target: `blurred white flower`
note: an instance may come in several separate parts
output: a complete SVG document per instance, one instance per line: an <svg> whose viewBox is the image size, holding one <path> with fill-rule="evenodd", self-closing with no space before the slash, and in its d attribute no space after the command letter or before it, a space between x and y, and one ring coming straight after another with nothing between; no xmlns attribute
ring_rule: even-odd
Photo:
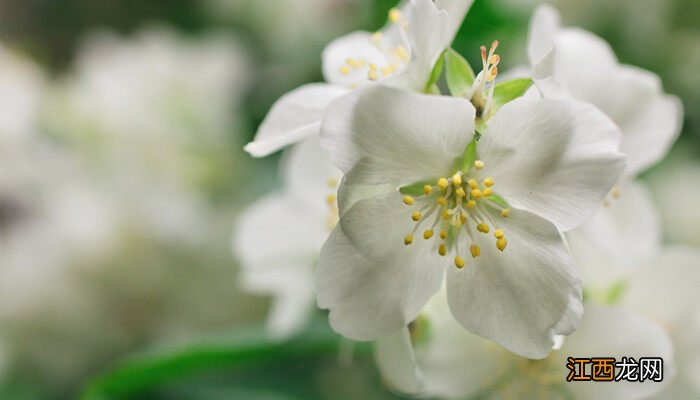
<svg viewBox="0 0 700 400"><path fill-rule="evenodd" d="M245 150L256 157L265 156L305 137L318 133L322 117L329 102L355 88L376 81L382 81L389 85L417 91L425 91L435 64L445 48L450 44L473 0L439 0L434 3L430 0L408 0L399 8L389 10L389 23L381 30L374 33L358 31L337 39L330 43L323 52L323 73L327 83L317 83L304 85L281 97L273 106L259 128L254 141L245 146Z"/></svg>
<svg viewBox="0 0 700 400"><path fill-rule="evenodd" d="M608 399L625 400L642 399L660 392L673 377L674 367L672 344L662 328L651 320L623 309L587 304L580 328L570 336L562 338L547 358L540 360L531 360L509 353L497 345L463 330L451 317L445 296L442 291L430 301L419 318L410 326L410 330L404 329L376 341L375 358L385 380L395 389L405 393L418 394L445 399L479 398L488 399L528 398L565 399ZM663 383L649 382L565 382L567 358L614 357L619 360L623 357L645 358L651 355L664 357L665 379Z"/></svg>
<svg viewBox="0 0 700 400"><path fill-rule="evenodd" d="M551 49L555 48L552 68L554 79L559 83L576 99L589 102L597 106L618 124L623 133L623 141L620 149L627 157L626 176L635 176L663 158L680 133L683 112L682 105L677 97L665 94L658 76L650 72L636 67L620 64L607 42L591 33L580 28L561 28L558 13L552 6L542 5L535 10L531 21L528 48L530 63L535 65L542 61Z"/></svg>
<svg viewBox="0 0 700 400"><path fill-rule="evenodd" d="M700 295L697 287L700 277L700 250L688 247L662 247L659 221L648 192L641 184L628 183L620 189L619 198L600 210L597 216L589 223L567 235L574 259L584 275L586 299L608 304L618 304L627 309L649 317L660 324L672 339L678 365L678 376L660 398L696 398L700 393L697 379L700 363Z"/></svg>
<svg viewBox="0 0 700 400"><path fill-rule="evenodd" d="M471 332L495 341L514 352L533 358L546 357L557 334L572 334L581 319L581 284L578 272L566 250L558 230L573 229L591 217L623 168L623 156L616 150L621 135L613 123L593 106L575 101L517 99L500 108L479 140L473 142L475 110L468 99L420 94L378 85L356 91L333 102L324 120L320 141L346 176L339 190L340 221L323 248L319 259L316 284L319 307L330 309L330 322L335 330L352 339L369 340L389 333L413 320L443 282L445 270L451 263L440 258L449 254L456 267L447 269L447 292L454 317ZM474 262L464 268L470 252Z"/></svg>
<svg viewBox="0 0 700 400"><path fill-rule="evenodd" d="M61 83L48 106L43 123L50 133L68 141L109 180L112 196L119 197L122 205L138 216L135 222L151 228L156 236L200 244L212 218L206 196L206 190L229 186L237 166L233 151L240 136L233 134L240 126L236 118L236 110L246 86L247 60L234 39L224 34L212 34L198 38L186 38L164 28L149 28L130 38L121 38L109 33L91 35L79 52L74 72Z"/></svg>
<svg viewBox="0 0 700 400"><path fill-rule="evenodd" d="M286 337L304 328L311 311L315 310L314 269L320 248L339 218L335 195L341 174L318 144L318 137L312 137L301 142L288 150L282 162L282 170L284 174L284 188L255 203L243 212L236 226L232 243L234 253L240 260L242 268L241 283L246 290L255 293L270 294L275 298L268 317L267 330L272 337Z"/></svg>

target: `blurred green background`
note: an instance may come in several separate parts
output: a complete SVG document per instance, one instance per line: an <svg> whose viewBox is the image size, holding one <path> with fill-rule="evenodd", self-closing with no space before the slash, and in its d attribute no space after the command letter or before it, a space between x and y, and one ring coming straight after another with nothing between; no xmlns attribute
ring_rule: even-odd
<svg viewBox="0 0 700 400"><path fill-rule="evenodd" d="M79 248L59 269L20 278L1 263L0 320L0 399L63 399L83 395L87 399L396 399L384 386L373 364L370 345L347 343L331 333L320 311L308 334L285 344L266 340L260 328L269 300L240 292L236 279L236 262L229 249L231 228L240 209L280 184L277 168L279 155L254 160L241 150L278 96L304 83L321 80L320 52L332 38L358 29L375 30L382 26L394 0L3 0L0 4L0 43L11 53L32 65L10 70L9 64L0 64L4 78L31 75L38 106L31 122L34 138L30 148L3 138L3 155L32 160L37 157L35 140L45 141L79 165L68 177L44 173L57 169L40 161L26 168L37 173L16 184L4 175L0 184L0 219L2 240L14 243L16 220L5 216L9 204L23 204L11 191L31 180L30 192L51 199L58 192L43 189L51 182L76 179L107 198L118 227L111 227L108 249L91 255ZM697 212L679 229L677 207L689 208L700 193L700 7L698 0L553 0L566 25L582 26L608 40L621 61L659 73L666 91L681 97L685 110L684 132L667 159L643 175L653 188L665 224L667 239L700 245L700 216ZM503 70L524 64L527 25L535 0L476 0L453 46L474 65L479 59L479 46L500 40ZM171 43L183 66L166 72L178 81L200 73L201 80L175 87L187 94L186 102L151 111L149 99L138 98L141 81L131 80L128 71L139 72L138 63L158 62L157 49L144 59L140 52L159 42ZM117 102L91 100L91 85L113 84L128 97ZM213 53L224 58L198 71L187 66L188 60L200 60ZM9 107L11 86L2 86L2 107ZM123 66L110 64L110 55L124 51ZM228 83L219 85L204 78L210 72ZM163 201L181 206L160 215ZM14 164L2 164L9 174L24 170ZM104 116L124 105L124 114ZM32 254L26 265L39 263ZM54 257L44 263L53 269ZM120 134L133 127L134 135ZM41 245L28 252L43 252ZM129 47L132 40L142 44Z"/></svg>

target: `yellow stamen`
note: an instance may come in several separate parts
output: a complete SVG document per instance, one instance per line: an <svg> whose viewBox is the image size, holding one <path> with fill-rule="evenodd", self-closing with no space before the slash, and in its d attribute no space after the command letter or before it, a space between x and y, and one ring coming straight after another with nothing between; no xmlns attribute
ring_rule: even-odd
<svg viewBox="0 0 700 400"><path fill-rule="evenodd" d="M507 245L507 241L506 238L501 238L496 241L496 246L500 251L504 251Z"/></svg>
<svg viewBox="0 0 700 400"><path fill-rule="evenodd" d="M458 197L464 197L467 195L462 187L459 187L455 192Z"/></svg>
<svg viewBox="0 0 700 400"><path fill-rule="evenodd" d="M442 229L440 232L440 237L443 241L444 240L446 239L448 234L446 230Z"/></svg>
<svg viewBox="0 0 700 400"><path fill-rule="evenodd" d="M409 59L409 55L408 51L401 45L396 48L396 53L399 58L403 61L407 61Z"/></svg>
<svg viewBox="0 0 700 400"><path fill-rule="evenodd" d="M452 182L454 186L455 187L459 187L462 183L462 178L460 174L458 173L457 173L452 176Z"/></svg>
<svg viewBox="0 0 700 400"><path fill-rule="evenodd" d="M442 218L445 220L451 219L449 218L451 217L450 215L448 211L449 210L443 210L442 214Z"/></svg>
<svg viewBox="0 0 700 400"><path fill-rule="evenodd" d="M331 188L333 188L337 187L338 183L337 179L333 178L329 178L327 181L327 186Z"/></svg>
<svg viewBox="0 0 700 400"><path fill-rule="evenodd" d="M346 76L350 74L350 68L344 65L340 67L339 70L341 74Z"/></svg>
<svg viewBox="0 0 700 400"><path fill-rule="evenodd" d="M326 200L329 205L333 205L336 201L336 195L330 194L326 197Z"/></svg>
<svg viewBox="0 0 700 400"><path fill-rule="evenodd" d="M510 213L510 210L508 208L501 210L501 215L504 219L505 218L509 217Z"/></svg>
<svg viewBox="0 0 700 400"><path fill-rule="evenodd" d="M468 216L466 214L462 213L461 213L459 217L462 224L466 223L466 222L468 218Z"/></svg>
<svg viewBox="0 0 700 400"><path fill-rule="evenodd" d="M425 185L423 189L423 192L426 196L427 195L431 194L432 190L432 186L430 185Z"/></svg>
<svg viewBox="0 0 700 400"><path fill-rule="evenodd" d="M478 184L476 180L474 179L469 179L467 183L471 190L472 189L476 189L478 188Z"/></svg>
<svg viewBox="0 0 700 400"><path fill-rule="evenodd" d="M476 160L474 163L474 165L477 170L481 170L484 166L485 165L483 161L480 160Z"/></svg>
<svg viewBox="0 0 700 400"><path fill-rule="evenodd" d="M437 186L441 189L446 189L449 184L448 180L445 178L440 178L437 182Z"/></svg>
<svg viewBox="0 0 700 400"><path fill-rule="evenodd" d="M494 185L494 181L493 178L489 178L491 177L484 179L484 181L483 182L486 187L490 187Z"/></svg>
<svg viewBox="0 0 700 400"><path fill-rule="evenodd" d="M365 65L365 61L361 59L356 60L352 58L347 58L346 61L347 64L354 68L359 68Z"/></svg>
<svg viewBox="0 0 700 400"><path fill-rule="evenodd" d="M400 10L396 8L391 8L388 13L388 17L391 22L395 23L401 20L402 16L402 14Z"/></svg>
<svg viewBox="0 0 700 400"><path fill-rule="evenodd" d="M480 248L478 245L474 244L470 246L470 250L472 257L476 258L477 257L480 255Z"/></svg>
<svg viewBox="0 0 700 400"><path fill-rule="evenodd" d="M487 197L493 194L493 193L492 189L488 188L487 188L482 191L484 197Z"/></svg>
<svg viewBox="0 0 700 400"><path fill-rule="evenodd" d="M427 229L429 230L425 230L423 234L423 238L427 240L428 239L430 239L433 235L433 230L431 229Z"/></svg>
<svg viewBox="0 0 700 400"><path fill-rule="evenodd" d="M443 196L439 196L437 200L437 204L440 204L438 205L443 206L447 204L447 200Z"/></svg>
<svg viewBox="0 0 700 400"><path fill-rule="evenodd" d="M477 230L480 232L485 233L489 233L490 229L488 225L487 224L482 222L483 223L478 224L477 226Z"/></svg>
<svg viewBox="0 0 700 400"><path fill-rule="evenodd" d="M421 213L418 211L416 211L412 213L412 220L415 221L419 221L421 218Z"/></svg>
<svg viewBox="0 0 700 400"><path fill-rule="evenodd" d="M465 263L464 259L459 256L456 256L454 260L455 266L460 269L464 267Z"/></svg>
<svg viewBox="0 0 700 400"><path fill-rule="evenodd" d="M500 239L504 237L504 232L500 229L498 229L494 231L494 237L498 239Z"/></svg>
<svg viewBox="0 0 700 400"><path fill-rule="evenodd" d="M475 198L479 198L483 197L483 193L478 189L473 189L471 192L471 196Z"/></svg>
<svg viewBox="0 0 700 400"><path fill-rule="evenodd" d="M469 200L467 203L467 207L469 208L473 208L476 207L476 201L473 200Z"/></svg>
<svg viewBox="0 0 700 400"><path fill-rule="evenodd" d="M414 199L410 196L409 195L405 195L403 198L403 202L407 205L412 205L414 203Z"/></svg>
<svg viewBox="0 0 700 400"><path fill-rule="evenodd" d="M408 245L412 244L413 240L413 236L412 234L408 234L404 239L404 244L407 245Z"/></svg>
<svg viewBox="0 0 700 400"><path fill-rule="evenodd" d="M376 64L372 63L369 64L369 69L372 71L378 71L378 66Z"/></svg>
<svg viewBox="0 0 700 400"><path fill-rule="evenodd" d="M438 250L438 254L441 256L445 256L447 251L445 244L440 244Z"/></svg>
<svg viewBox="0 0 700 400"><path fill-rule="evenodd" d="M378 79L378 76L376 72L372 70L369 70L368 73L368 79L374 81Z"/></svg>

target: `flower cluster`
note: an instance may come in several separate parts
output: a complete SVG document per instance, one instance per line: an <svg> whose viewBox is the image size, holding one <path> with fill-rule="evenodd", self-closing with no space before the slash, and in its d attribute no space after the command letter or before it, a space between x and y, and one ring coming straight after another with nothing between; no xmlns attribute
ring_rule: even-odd
<svg viewBox="0 0 700 400"><path fill-rule="evenodd" d="M302 329L315 293L318 307L328 310L330 324L339 334L354 340L377 340L377 361L388 383L399 391L452 398L561 390L556 369L568 355L623 354L636 357L650 351L670 361L675 331L641 315L679 325L679 316L664 310L654 313L653 299L640 295L653 279L669 281L652 267L670 258L679 270L698 263L693 250L662 249L653 207L634 178L663 157L679 133L682 109L677 98L665 94L657 77L650 72L619 64L608 44L582 29L561 28L556 10L543 5L533 15L527 51L531 66L523 77L503 81L499 74L498 40L482 48L478 73L449 45L472 3L468 0L410 0L389 11L387 26L376 32L356 32L335 40L323 52L324 83L308 84L284 96L274 105L246 150L254 156L263 156L298 142L285 156L285 189L245 212L234 235L234 245L244 267L247 287L277 295L269 326L273 335L288 335ZM575 398L639 398L657 393L661 385L646 384L636 387L571 385ZM638 337L640 341L595 343L598 328ZM522 382L504 386L504 376L523 371ZM653 271L639 272L641 265L649 265Z"/></svg>

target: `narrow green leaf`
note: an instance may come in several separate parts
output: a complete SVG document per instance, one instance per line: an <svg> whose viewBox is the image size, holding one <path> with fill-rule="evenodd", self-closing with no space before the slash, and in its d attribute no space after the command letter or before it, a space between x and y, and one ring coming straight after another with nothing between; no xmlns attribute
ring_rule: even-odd
<svg viewBox="0 0 700 400"><path fill-rule="evenodd" d="M533 82L530 78L518 78L499 83L495 85L493 96L492 110L495 111L502 106L511 101L523 95L529 89Z"/></svg>
<svg viewBox="0 0 700 400"><path fill-rule="evenodd" d="M473 167L474 162L478 157L477 150L477 146L478 134L475 134L475 136L470 142L465 151L461 160L461 164L459 169L466 173Z"/></svg>
<svg viewBox="0 0 700 400"><path fill-rule="evenodd" d="M262 327L255 327L239 331L232 335L202 338L190 342L162 347L124 359L111 370L89 381L83 391L81 399L86 400L108 400L143 391L201 372L261 363L273 361L277 363L312 355L322 355L337 354L340 337L329 328L324 317L314 322L309 330L297 338L286 341L275 341L267 338ZM362 350L367 346L359 344L354 348Z"/></svg>
<svg viewBox="0 0 700 400"><path fill-rule="evenodd" d="M471 88L475 78L473 70L467 61L458 53L450 48L445 51L446 67L446 81L451 94L458 97L464 96Z"/></svg>
<svg viewBox="0 0 700 400"><path fill-rule="evenodd" d="M432 70L428 81L425 86L424 91L426 93L433 93L436 87L435 85L441 75L444 64L444 51L438 58ZM439 88L438 93L439 95Z"/></svg>

